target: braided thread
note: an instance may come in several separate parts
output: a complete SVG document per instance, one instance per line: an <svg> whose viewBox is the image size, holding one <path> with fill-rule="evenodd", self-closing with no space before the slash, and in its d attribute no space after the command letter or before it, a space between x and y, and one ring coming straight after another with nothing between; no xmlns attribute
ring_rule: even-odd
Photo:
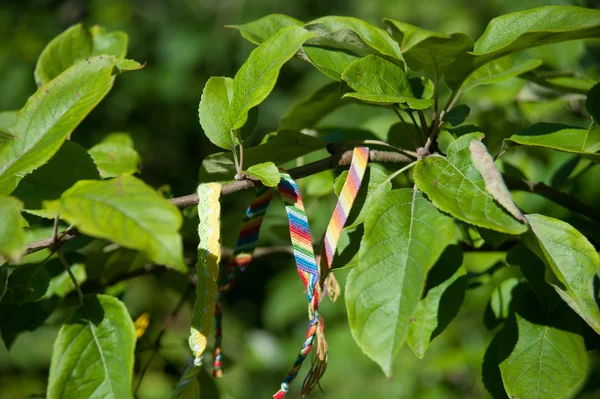
<svg viewBox="0 0 600 399"><path fill-rule="evenodd" d="M369 154L369 149L365 147L355 147L350 168L337 202L332 216L327 227L322 248L321 255L319 261L325 278L332 265L336 250L342 230L347 220L361 185L367 166ZM326 291L331 294L333 300L337 299L337 295L339 288L332 275L329 280L331 288Z"/></svg>
<svg viewBox="0 0 600 399"><path fill-rule="evenodd" d="M312 348L317 332L321 327L318 310L320 292L318 288L319 272L315 258L308 222L302 199L297 186L288 173L282 173L278 188L285 205L286 211L288 217L291 241L299 275L306 289L306 294L309 305L309 326L301 349L292 368L281 385L281 389L272 397L276 399L282 399L289 390L289 386L297 375L305 359Z"/></svg>
<svg viewBox="0 0 600 399"><path fill-rule="evenodd" d="M222 366L222 312L220 304L221 296L232 288L238 274L244 271L251 261L256 247L262 222L273 195L273 191L267 187L262 187L257 189L256 197L246 210L240 230L235 250L232 257L227 264L225 273L218 288L215 311L215 341L213 371L214 378L219 378L223 375Z"/></svg>

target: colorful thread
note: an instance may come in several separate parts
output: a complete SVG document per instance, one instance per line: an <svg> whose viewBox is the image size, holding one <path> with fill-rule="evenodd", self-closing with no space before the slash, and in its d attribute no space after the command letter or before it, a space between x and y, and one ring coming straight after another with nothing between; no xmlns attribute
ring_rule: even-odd
<svg viewBox="0 0 600 399"><path fill-rule="evenodd" d="M289 390L289 386L297 375L304 361L311 349L318 331L322 331L323 327L319 317L318 308L320 293L318 284L319 280L319 273L312 245L312 240L308 222L302 199L297 186L288 173L282 173L278 188L285 205L288 218L292 245L299 275L307 291L306 295L309 303L309 325L305 340L292 368L281 385L281 389L272 397L276 399L282 399Z"/></svg>
<svg viewBox="0 0 600 399"><path fill-rule="evenodd" d="M355 147L353 151L353 155L350 168L337 202L334 212L330 220L324 237L320 262L325 261L326 267L321 268L322 274L326 277L332 265L336 250L342 230L346 222L361 185L367 167L369 155L369 149L365 147ZM335 300L337 294L334 289L333 299Z"/></svg>
<svg viewBox="0 0 600 399"><path fill-rule="evenodd" d="M212 319L216 303L220 255L221 251L220 244L220 204L221 186L216 183L199 184L197 191L199 199L198 208L199 223L198 230L199 239L198 252L198 259L196 267L197 280L196 291L196 298L193 309L192 323L189 340L189 344L194 356L193 364L187 368L177 385L172 397L180 397L189 387L195 379L200 369L212 323Z"/></svg>
<svg viewBox="0 0 600 399"><path fill-rule="evenodd" d="M220 299L223 293L228 291L233 287L237 275L245 270L252 259L253 253L256 247L262 222L273 195L273 191L267 187L259 187L257 191L256 197L247 209L240 230L235 250L232 257L227 264L226 268L226 272L218 289L215 312L215 322L216 326L213 372L213 377L220 378L222 375L222 313L220 303Z"/></svg>

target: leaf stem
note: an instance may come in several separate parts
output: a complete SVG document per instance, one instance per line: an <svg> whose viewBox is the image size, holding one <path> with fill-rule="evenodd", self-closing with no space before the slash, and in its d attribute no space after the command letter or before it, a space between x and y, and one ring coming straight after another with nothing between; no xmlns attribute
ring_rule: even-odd
<svg viewBox="0 0 600 399"><path fill-rule="evenodd" d="M430 148L439 130L443 124L444 118L447 114L454 106L461 97L463 93L459 88L459 90L453 91L444 108L439 115L438 121L435 124L432 120L432 128L424 148L426 151L426 153L429 153Z"/></svg>
<svg viewBox="0 0 600 399"><path fill-rule="evenodd" d="M421 110L417 110L421 124L421 128L424 134L428 134L426 132L429 130L427 124L425 116L423 111Z"/></svg>
<svg viewBox="0 0 600 399"><path fill-rule="evenodd" d="M239 156L239 168L238 173L242 173L241 172L244 168L244 154L243 141L241 137L241 133L239 129L237 130L236 131L236 135L238 139L239 145L239 149L240 153Z"/></svg>
<svg viewBox="0 0 600 399"><path fill-rule="evenodd" d="M413 124L417 130L417 133L419 133L421 143L424 143L425 141L426 136L422 129L419 129L419 125L416 120L413 114L415 113L413 112L408 112L408 114L410 117L413 123Z"/></svg>
<svg viewBox="0 0 600 399"><path fill-rule="evenodd" d="M378 186L380 186L385 184L392 180L396 177L402 173L406 171L415 165L418 161L415 161L411 163L393 173L383 182Z"/></svg>
<svg viewBox="0 0 600 399"><path fill-rule="evenodd" d="M67 272L73 283L77 292L81 304L84 308L83 296L83 293L74 275L71 270L71 268L64 255L61 249L57 247L56 252L56 253Z"/></svg>

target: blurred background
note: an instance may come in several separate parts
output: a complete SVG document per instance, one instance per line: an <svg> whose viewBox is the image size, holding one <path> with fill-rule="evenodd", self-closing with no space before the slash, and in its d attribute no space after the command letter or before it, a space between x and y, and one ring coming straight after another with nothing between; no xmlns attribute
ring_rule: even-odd
<svg viewBox="0 0 600 399"><path fill-rule="evenodd" d="M233 76L254 46L224 25L246 23L272 13L284 13L306 22L324 15L354 16L381 27L381 18L388 17L444 33L464 32L476 39L494 16L548 4L571 4L598 8L597 1L489 0L431 0L425 1L377 0L172 0L168 1L148 0L1 0L0 5L0 110L19 109L36 89L33 72L38 55L52 38L74 23L98 24L110 30L124 30L129 36L128 58L147 63L145 69L119 77L111 93L78 128L73 139L88 149L110 132L131 132L142 159L141 179L175 197L193 192L198 182L198 171L204 157L219 150L205 139L198 121L198 105L205 82L211 76ZM377 366L361 353L349 333L343 297L335 303L325 300L322 311L326 318L330 363L320 386L329 398L489 398L481 380L481 361L494 332L485 328L481 320L495 283L469 290L460 314L443 335L435 340L423 360L418 360L407 347L397 356L393 378L388 380ZM201 398L263 398L272 396L294 361L306 328L306 302L291 256L285 251L275 252L259 258L240 279L225 303L224 337L225 375L219 382L204 375ZM186 342L193 298L186 278L168 271L115 284L108 290L125 301L134 319L147 312L151 325L138 342L134 386L148 363L145 375L136 392L139 399L166 398L181 374L189 356ZM524 81L512 80L503 84L474 90L461 101L472 107L470 120L501 139L534 122L559 120L586 127L587 120L575 109L581 97L537 91ZM9 352L0 344L0 398L43 397L53 342L61 315L55 315L43 328L19 336ZM292 104L329 82L327 77L305 63L295 60L284 66L273 94L259 109L258 135L276 130L278 119ZM525 55L542 58L550 69L574 71L599 80L600 46L571 41L565 45L544 47ZM301 181L315 237L321 237L335 201L331 188L335 174L331 171ZM357 126L384 137L396 118L373 107L350 105L335 112L321 123L330 126ZM540 151L534 159L512 158L533 180L550 182L556 171L544 167L559 157L562 164L571 161L568 155ZM261 235L261 246L290 245L282 207L272 206ZM572 185L566 188L588 203L599 203L594 183L597 173L585 173ZM81 253L81 263L110 263L114 269L145 262L132 251L120 250L103 259L88 259ZM542 211L564 218L566 212L538 198L519 193L518 203L526 212ZM464 260L482 271L505 259L500 252L478 252ZM249 199L247 193L228 199L225 206L233 226ZM189 210L185 228L186 246L192 258L194 254L194 209ZM225 232L224 245L231 247L237 233L233 227ZM303 372L292 386L291 398L299 397ZM174 318L171 314L184 295L186 301ZM347 271L336 272L342 288ZM600 397L593 393L594 383L590 383L588 398ZM153 344L160 335L158 351ZM311 397L323 396L317 389Z"/></svg>

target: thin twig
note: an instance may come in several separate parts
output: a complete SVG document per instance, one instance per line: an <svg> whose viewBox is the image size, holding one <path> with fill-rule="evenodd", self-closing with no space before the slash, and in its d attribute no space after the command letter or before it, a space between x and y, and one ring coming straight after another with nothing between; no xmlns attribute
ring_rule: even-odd
<svg viewBox="0 0 600 399"><path fill-rule="evenodd" d="M190 285L179 301L176 306L168 317L158 335L153 346L153 348L149 358L142 369L134 390L134 395L136 396L145 375L146 374L153 359L157 353L160 347L160 342L162 338L166 332L171 323L176 317L179 312L185 303L187 298L194 288L194 286Z"/></svg>
<svg viewBox="0 0 600 399"><path fill-rule="evenodd" d="M81 303L81 305L85 307L83 300L83 293L76 278L72 272L69 264L63 254L60 248L56 248L56 253L67 272L73 283L75 287L78 296Z"/></svg>
<svg viewBox="0 0 600 399"><path fill-rule="evenodd" d="M422 130L426 135L428 131L429 130L427 124L425 116L423 111L421 110L417 110L418 116L419 114L419 119L421 123Z"/></svg>
<svg viewBox="0 0 600 399"><path fill-rule="evenodd" d="M51 238L54 243L56 243L58 240L58 230L60 219L59 215L56 215L54 222L52 234Z"/></svg>

